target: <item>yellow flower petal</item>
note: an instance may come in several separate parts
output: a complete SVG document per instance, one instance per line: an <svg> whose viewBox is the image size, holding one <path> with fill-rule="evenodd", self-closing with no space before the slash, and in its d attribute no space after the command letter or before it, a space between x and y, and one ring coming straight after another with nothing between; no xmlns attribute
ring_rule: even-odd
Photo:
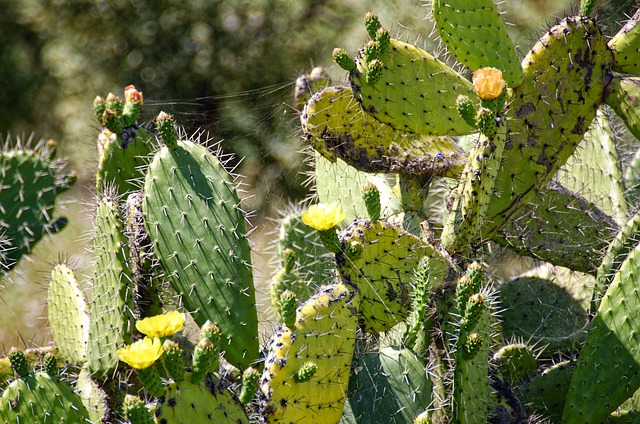
<svg viewBox="0 0 640 424"><path fill-rule="evenodd" d="M502 77L502 73L499 69L493 68L482 68L474 72L472 80L475 89L479 97L484 100L492 100L497 98L501 95L506 84Z"/></svg>
<svg viewBox="0 0 640 424"><path fill-rule="evenodd" d="M130 345L123 348L118 349L117 354L119 360L124 362L135 369L144 369L149 367L155 363L163 354L163 349L159 338L153 338L145 337L145 338Z"/></svg>
<svg viewBox="0 0 640 424"><path fill-rule="evenodd" d="M176 332L180 331L184 328L185 316L184 314L177 311L172 311L165 314L143 319L136 322L136 328L142 333L150 337L166 337L174 335Z"/></svg>
<svg viewBox="0 0 640 424"><path fill-rule="evenodd" d="M329 204L320 203L309 207L301 217L303 222L316 230L321 231L329 230L341 222L344 218L346 213L342 210L340 205L335 203L327 203Z"/></svg>

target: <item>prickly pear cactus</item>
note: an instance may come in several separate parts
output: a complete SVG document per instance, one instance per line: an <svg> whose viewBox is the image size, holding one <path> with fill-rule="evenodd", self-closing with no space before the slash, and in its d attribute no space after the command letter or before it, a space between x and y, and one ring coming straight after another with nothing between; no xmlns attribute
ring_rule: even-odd
<svg viewBox="0 0 640 424"><path fill-rule="evenodd" d="M351 363L354 348L357 323L357 313L360 302L358 294L346 284L335 284L323 288L299 308L293 328L283 327L279 328L270 343L270 348L261 381L261 391L264 397L262 404L263 414L268 423L289 423L307 420L326 423L337 423L341 417L348 387ZM316 363L316 372L307 379L297 377L300 370L309 361Z"/></svg>
<svg viewBox="0 0 640 424"><path fill-rule="evenodd" d="M0 271L4 272L14 267L20 258L31 251L34 246L45 234L58 232L66 226L67 218L54 218L56 196L71 188L77 178L75 174L64 172L65 162L56 157L56 145L54 141L42 139L36 142L33 135L28 138L18 137L13 139L10 135L0 142L0 220L4 241L2 248Z"/></svg>
<svg viewBox="0 0 640 424"><path fill-rule="evenodd" d="M249 245L246 236L246 222L232 178L218 158L205 147L191 140L178 140L173 121L169 116L162 116L157 120L164 145L154 156L146 176L144 190L145 196L142 206L147 232L154 246L154 250L169 280L196 321L200 325L209 320L217 323L224 335L225 342L221 349L230 362L243 368L248 366L258 357L257 316Z"/></svg>

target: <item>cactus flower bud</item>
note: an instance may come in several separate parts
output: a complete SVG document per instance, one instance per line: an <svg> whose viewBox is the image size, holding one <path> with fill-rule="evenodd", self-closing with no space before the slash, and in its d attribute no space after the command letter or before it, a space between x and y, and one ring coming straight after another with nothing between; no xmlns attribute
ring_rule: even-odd
<svg viewBox="0 0 640 424"><path fill-rule="evenodd" d="M134 85L130 85L126 87L125 88L124 95L126 104L127 103L132 103L137 104L139 105L143 103L143 93L137 90L137 89Z"/></svg>
<svg viewBox="0 0 640 424"><path fill-rule="evenodd" d="M496 99L501 96L505 88L506 84L502 76L502 72L495 68L482 68L474 72L472 80L475 89L480 99L485 100L491 100Z"/></svg>
<svg viewBox="0 0 640 424"><path fill-rule="evenodd" d="M356 69L356 64L354 60L344 48L335 48L332 53L332 56L335 62L343 69L350 72Z"/></svg>

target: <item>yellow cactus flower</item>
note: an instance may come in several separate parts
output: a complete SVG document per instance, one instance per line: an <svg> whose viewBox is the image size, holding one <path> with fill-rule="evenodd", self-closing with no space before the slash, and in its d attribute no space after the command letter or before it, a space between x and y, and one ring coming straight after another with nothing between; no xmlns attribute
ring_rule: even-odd
<svg viewBox="0 0 640 424"><path fill-rule="evenodd" d="M339 204L333 203L324 204L323 202L309 207L307 211L305 211L301 218L304 223L318 231L325 231L334 227L344 219L345 213Z"/></svg>
<svg viewBox="0 0 640 424"><path fill-rule="evenodd" d="M153 338L145 337L145 338L130 345L123 348L118 349L117 354L119 360L124 362L133 368L138 370L147 368L154 364L163 354L163 349L159 338Z"/></svg>
<svg viewBox="0 0 640 424"><path fill-rule="evenodd" d="M136 328L142 333L150 337L167 337L173 335L184 328L185 316L184 314L177 311L172 311L165 314L146 318L136 322Z"/></svg>
<svg viewBox="0 0 640 424"><path fill-rule="evenodd" d="M482 68L474 72L472 79L474 87L480 99L485 100L492 100L500 97L506 84L502 76L502 72L498 69L494 68Z"/></svg>

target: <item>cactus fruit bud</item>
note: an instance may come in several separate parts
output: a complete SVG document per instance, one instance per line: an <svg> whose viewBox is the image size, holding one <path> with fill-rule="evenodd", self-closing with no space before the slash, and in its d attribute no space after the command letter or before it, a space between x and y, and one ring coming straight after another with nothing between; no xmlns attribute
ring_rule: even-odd
<svg viewBox="0 0 640 424"><path fill-rule="evenodd" d="M284 325L291 329L293 328L295 324L297 303L297 298L294 292L290 290L286 290L280 295L279 302L279 311L283 321Z"/></svg>
<svg viewBox="0 0 640 424"><path fill-rule="evenodd" d="M150 412L147 408L144 402L139 397L131 395L126 395L123 406L123 411L128 421L132 424L152 424L155 422Z"/></svg>
<svg viewBox="0 0 640 424"><path fill-rule="evenodd" d="M476 333L472 333L468 335L468 336L464 344L463 349L463 357L468 360L472 359L478 352L482 346L483 338L480 334Z"/></svg>
<svg viewBox="0 0 640 424"><path fill-rule="evenodd" d="M164 390L160 376L156 367L152 365L146 368L140 369L136 369L136 373L139 379L143 386L150 395L158 398L164 396Z"/></svg>
<svg viewBox="0 0 640 424"><path fill-rule="evenodd" d="M493 111L485 107L481 107L478 112L477 119L477 126L480 130L489 140L493 140L497 133L497 128L498 126L496 117Z"/></svg>
<svg viewBox="0 0 640 424"><path fill-rule="evenodd" d="M375 84L381 77L384 70L384 66L382 62L378 59L374 59L368 63L368 71L366 77L366 82L371 85Z"/></svg>
<svg viewBox="0 0 640 424"><path fill-rule="evenodd" d="M470 296L466 306L464 316L461 322L461 326L467 331L472 330L475 326L479 319L481 314L486 307L485 302L485 296L481 293L477 293Z"/></svg>
<svg viewBox="0 0 640 424"><path fill-rule="evenodd" d="M18 376L22 378L26 377L29 373L29 366L26 357L22 351L16 348L12 348L8 356L12 367L14 371Z"/></svg>
<svg viewBox="0 0 640 424"><path fill-rule="evenodd" d="M369 63L376 59L380 59L382 52L380 43L374 40L370 40L364 47L362 54L364 59L365 63Z"/></svg>
<svg viewBox="0 0 640 424"><path fill-rule="evenodd" d="M219 351L218 346L213 344L209 339L205 338L199 341L194 350L193 357L191 380L192 383L198 383L203 381L206 374L215 367L217 367L219 356Z"/></svg>
<svg viewBox="0 0 640 424"><path fill-rule="evenodd" d="M104 125L103 122L103 115L105 111L105 100L104 98L100 96L96 96L95 100L94 98L93 106L95 114L99 122Z"/></svg>
<svg viewBox="0 0 640 424"><path fill-rule="evenodd" d="M381 28L377 30L375 38L379 45L380 50L382 54L386 53L390 45L390 42L391 38L389 30L385 28Z"/></svg>
<svg viewBox="0 0 640 424"><path fill-rule="evenodd" d="M505 345L494 354L493 359L498 365L503 377L514 387L536 375L538 364L535 353L531 347L521 343Z"/></svg>
<svg viewBox="0 0 640 424"><path fill-rule="evenodd" d="M375 39L377 31L382 28L378 15L375 12L371 11L366 13L364 20L365 27L368 34L371 39Z"/></svg>
<svg viewBox="0 0 640 424"><path fill-rule="evenodd" d="M467 268L465 275L474 283L475 291L479 290L480 286L485 282L486 276L484 271L484 267L478 262L474 261L474 262L470 264Z"/></svg>
<svg viewBox="0 0 640 424"><path fill-rule="evenodd" d="M52 352L48 352L44 357L43 361L44 363L45 372L50 376L55 377L59 376L59 370L56 356Z"/></svg>
<svg viewBox="0 0 640 424"><path fill-rule="evenodd" d="M495 68L482 68L473 73L472 81L476 92L481 100L494 100L501 96L505 90L506 84L502 76L502 72Z"/></svg>
<svg viewBox="0 0 640 424"><path fill-rule="evenodd" d="M240 402L244 405L248 404L254 397L259 387L260 373L254 367L249 367L243 372L242 383L242 388L239 397Z"/></svg>
<svg viewBox="0 0 640 424"><path fill-rule="evenodd" d="M298 382L303 382L307 381L313 377L316 373L318 367L316 362L310 361L306 361L294 375L294 379Z"/></svg>
<svg viewBox="0 0 640 424"><path fill-rule="evenodd" d="M335 48L333 51L332 56L335 62L343 69L349 72L355 70L356 64L354 60L344 48Z"/></svg>
<svg viewBox="0 0 640 424"><path fill-rule="evenodd" d="M371 221L377 221L380 219L381 211L380 193L377 187L373 184L367 183L364 188L363 192L363 196L367 211L369 215Z"/></svg>
<svg viewBox="0 0 640 424"><path fill-rule="evenodd" d="M175 127L175 123L174 118L170 115L164 112L160 112L156 118L156 127L161 140L170 150L174 150L178 147L177 140L178 136Z"/></svg>
<svg viewBox="0 0 640 424"><path fill-rule="evenodd" d="M179 382L184 378L184 369L182 357L183 349L175 342L171 340L166 340L163 344L164 355L163 356L163 361L166 369L169 375L174 381Z"/></svg>
<svg viewBox="0 0 640 424"><path fill-rule="evenodd" d="M143 93L137 90L137 89L134 85L130 85L125 88L124 95L125 99L125 103L131 103L135 104L140 105L143 103Z"/></svg>
<svg viewBox="0 0 640 424"><path fill-rule="evenodd" d="M465 312L470 296L478 291L481 285L476 281L475 281L467 275L463 275L459 280L457 284L456 293L458 311L461 315Z"/></svg>
<svg viewBox="0 0 640 424"><path fill-rule="evenodd" d="M208 339L216 345L220 345L222 337L221 331L217 325L208 320L207 320L202 327L200 333L199 340Z"/></svg>
<svg viewBox="0 0 640 424"><path fill-rule="evenodd" d="M469 97L465 95L459 95L456 101L456 105L459 115L464 119L467 124L475 128L477 127L476 122L476 118L477 112L476 107Z"/></svg>

